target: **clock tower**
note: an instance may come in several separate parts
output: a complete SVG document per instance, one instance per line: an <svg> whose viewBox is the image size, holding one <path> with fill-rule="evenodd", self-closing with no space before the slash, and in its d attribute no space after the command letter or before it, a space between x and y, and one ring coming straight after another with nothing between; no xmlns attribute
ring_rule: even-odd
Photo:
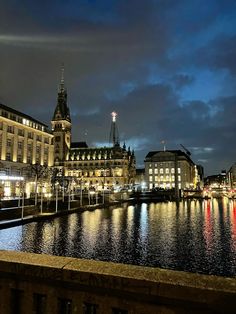
<svg viewBox="0 0 236 314"><path fill-rule="evenodd" d="M52 130L54 137L54 165L60 165L68 158L71 142L71 122L70 113L69 109L67 105L67 92L65 88L64 79L64 65L62 65L61 72L61 79L58 92L57 103L51 123L52 125Z"/></svg>

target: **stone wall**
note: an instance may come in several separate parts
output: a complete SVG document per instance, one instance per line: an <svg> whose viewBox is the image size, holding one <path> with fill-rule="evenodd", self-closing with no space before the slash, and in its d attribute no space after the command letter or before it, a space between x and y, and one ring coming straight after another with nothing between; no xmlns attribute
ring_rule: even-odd
<svg viewBox="0 0 236 314"><path fill-rule="evenodd" d="M218 313L235 313L236 303L236 279L202 275L161 269L87 260L9 251L0 251L0 313L21 313L25 314L32 313L87 313L142 314L159 313L163 314Z"/></svg>

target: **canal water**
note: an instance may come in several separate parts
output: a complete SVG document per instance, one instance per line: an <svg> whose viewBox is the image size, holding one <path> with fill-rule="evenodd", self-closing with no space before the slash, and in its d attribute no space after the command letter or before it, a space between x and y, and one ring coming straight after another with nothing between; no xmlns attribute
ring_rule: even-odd
<svg viewBox="0 0 236 314"><path fill-rule="evenodd" d="M0 249L13 250L83 258L156 267L225 276L236 276L236 201L224 198L200 201L183 201L178 204L173 202L130 205L129 204L90 211L85 211L57 218L51 221L37 222L8 229L0 230Z"/></svg>

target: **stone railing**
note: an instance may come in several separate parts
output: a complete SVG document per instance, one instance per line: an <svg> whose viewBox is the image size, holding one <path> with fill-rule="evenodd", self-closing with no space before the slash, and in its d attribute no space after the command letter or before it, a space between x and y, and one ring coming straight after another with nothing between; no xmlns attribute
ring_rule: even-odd
<svg viewBox="0 0 236 314"><path fill-rule="evenodd" d="M87 260L9 251L0 251L0 313L45 314L63 313L68 314L80 313L93 314L97 313L112 314L148 314L153 313L170 314L179 313L183 314L198 313L236 313L236 279L202 275L161 269Z"/></svg>

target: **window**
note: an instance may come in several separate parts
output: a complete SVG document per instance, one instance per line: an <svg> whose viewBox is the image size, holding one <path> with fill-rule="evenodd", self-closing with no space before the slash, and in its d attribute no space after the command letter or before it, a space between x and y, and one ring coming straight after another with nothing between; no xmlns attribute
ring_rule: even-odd
<svg viewBox="0 0 236 314"><path fill-rule="evenodd" d="M178 169L178 174L182 173L181 172L181 169L179 167Z"/></svg>
<svg viewBox="0 0 236 314"><path fill-rule="evenodd" d="M4 111L2 111L2 116L8 118L8 112Z"/></svg>
<svg viewBox="0 0 236 314"><path fill-rule="evenodd" d="M164 173L163 168L160 168L160 174L163 174Z"/></svg>
<svg viewBox="0 0 236 314"><path fill-rule="evenodd" d="M7 128L7 132L12 133L14 133L14 127L12 126L8 126Z"/></svg>
<svg viewBox="0 0 236 314"><path fill-rule="evenodd" d="M33 139L33 133L31 132L28 133L28 138Z"/></svg>
<svg viewBox="0 0 236 314"><path fill-rule="evenodd" d="M83 314L96 314L97 312L98 305L96 304L88 303L84 303L83 306Z"/></svg>
<svg viewBox="0 0 236 314"><path fill-rule="evenodd" d="M12 143L11 139L7 139L7 147L11 147L11 143Z"/></svg>
<svg viewBox="0 0 236 314"><path fill-rule="evenodd" d="M17 160L18 162L22 162L22 155L17 155Z"/></svg>
<svg viewBox="0 0 236 314"><path fill-rule="evenodd" d="M42 314L46 313L46 296L44 295L35 293L34 295L33 293L33 314Z"/></svg>
<svg viewBox="0 0 236 314"><path fill-rule="evenodd" d="M153 170L151 169L149 169L149 174L152 174L153 172Z"/></svg>
<svg viewBox="0 0 236 314"><path fill-rule="evenodd" d="M59 297L58 302L58 314L71 314L72 312L72 301L68 299L60 299Z"/></svg>
<svg viewBox="0 0 236 314"><path fill-rule="evenodd" d="M181 176L178 176L178 181L181 181Z"/></svg>
<svg viewBox="0 0 236 314"><path fill-rule="evenodd" d="M169 174L169 168L166 168L165 171L166 174Z"/></svg>
<svg viewBox="0 0 236 314"><path fill-rule="evenodd" d="M160 178L161 181L163 181L163 174Z"/></svg>
<svg viewBox="0 0 236 314"><path fill-rule="evenodd" d="M156 167L154 170L155 175L156 174L158 174L158 169Z"/></svg>
<svg viewBox="0 0 236 314"><path fill-rule="evenodd" d="M24 136L24 130L20 129L18 129L18 135L20 136Z"/></svg>
<svg viewBox="0 0 236 314"><path fill-rule="evenodd" d="M151 176L149 176L149 181L153 182L151 181L153 181L153 177Z"/></svg>
<svg viewBox="0 0 236 314"><path fill-rule="evenodd" d="M158 176L155 176L155 180L157 183L158 179Z"/></svg>
<svg viewBox="0 0 236 314"><path fill-rule="evenodd" d="M36 153L38 153L39 155L40 151L40 146L37 146L36 149Z"/></svg>
<svg viewBox="0 0 236 314"><path fill-rule="evenodd" d="M12 153L8 152L6 154L6 159L7 161L11 161L11 154Z"/></svg>
<svg viewBox="0 0 236 314"><path fill-rule="evenodd" d="M11 313L13 314L17 313L21 313L22 298L23 292L21 290L15 289L11 289Z"/></svg>
<svg viewBox="0 0 236 314"><path fill-rule="evenodd" d="M172 175L172 181L176 180L175 179L175 176Z"/></svg>
<svg viewBox="0 0 236 314"><path fill-rule="evenodd" d="M15 121L16 121L16 116L14 114L10 114L10 119L11 119Z"/></svg>
<svg viewBox="0 0 236 314"><path fill-rule="evenodd" d="M18 149L22 149L23 146L22 143L23 145L22 141L19 141L18 144Z"/></svg>
<svg viewBox="0 0 236 314"><path fill-rule="evenodd" d="M175 169L173 168L171 168L171 173L174 174L175 173Z"/></svg>

